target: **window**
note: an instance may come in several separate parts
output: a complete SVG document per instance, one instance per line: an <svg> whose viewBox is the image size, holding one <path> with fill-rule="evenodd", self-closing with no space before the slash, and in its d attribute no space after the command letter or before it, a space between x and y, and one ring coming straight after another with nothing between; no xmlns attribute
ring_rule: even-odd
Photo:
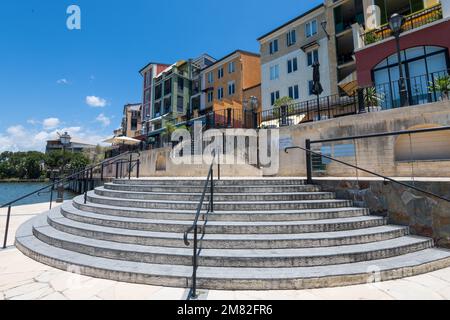
<svg viewBox="0 0 450 320"><path fill-rule="evenodd" d="M230 62L228 65L228 73L234 73L235 71L235 62Z"/></svg>
<svg viewBox="0 0 450 320"><path fill-rule="evenodd" d="M169 97L165 98L164 101L164 113L166 114L171 112L172 103L172 99L170 95Z"/></svg>
<svg viewBox="0 0 450 320"><path fill-rule="evenodd" d="M184 100L183 96L178 96L177 99L177 112L182 113L183 113L184 109Z"/></svg>
<svg viewBox="0 0 450 320"><path fill-rule="evenodd" d="M223 78L224 74L224 72L223 68L219 68L221 69L218 69L218 79L219 79Z"/></svg>
<svg viewBox="0 0 450 320"><path fill-rule="evenodd" d="M161 99L162 95L162 84L158 84L155 88L155 99L157 100Z"/></svg>
<svg viewBox="0 0 450 320"><path fill-rule="evenodd" d="M144 105L145 104L150 101L150 89L149 89L145 91L144 101Z"/></svg>
<svg viewBox="0 0 450 320"><path fill-rule="evenodd" d="M208 75L208 83L212 84L214 81L214 76L213 72L209 72Z"/></svg>
<svg viewBox="0 0 450 320"><path fill-rule="evenodd" d="M178 79L178 91L180 91L182 93L184 90L184 79L180 77Z"/></svg>
<svg viewBox="0 0 450 320"><path fill-rule="evenodd" d="M279 79L279 65L275 65L271 67L270 68L270 80L274 80Z"/></svg>
<svg viewBox="0 0 450 320"><path fill-rule="evenodd" d="M278 52L278 39L276 39L272 41L269 46L270 54L274 54L274 53Z"/></svg>
<svg viewBox="0 0 450 320"><path fill-rule="evenodd" d="M271 95L271 105L273 106L278 99L280 99L280 92L278 91L274 92L272 92Z"/></svg>
<svg viewBox="0 0 450 320"><path fill-rule="evenodd" d="M314 92L313 88L314 90L314 81L312 80L308 82L309 91L309 95L314 95L313 90Z"/></svg>
<svg viewBox="0 0 450 320"><path fill-rule="evenodd" d="M311 51L307 53L307 62L308 66L312 66L315 62L319 62L319 53L317 49L312 51Z"/></svg>
<svg viewBox="0 0 450 320"><path fill-rule="evenodd" d="M296 31L294 30L292 30L287 33L287 46L291 46L295 44L296 42Z"/></svg>
<svg viewBox="0 0 450 320"><path fill-rule="evenodd" d="M218 88L218 100L222 100L224 95L223 87L219 87L221 88Z"/></svg>
<svg viewBox="0 0 450 320"><path fill-rule="evenodd" d="M299 86L297 85L293 86L292 86L288 88L289 93L289 97L293 99L294 100L298 100L299 98Z"/></svg>
<svg viewBox="0 0 450 320"><path fill-rule="evenodd" d="M231 96L235 94L235 82L233 81L234 82L229 82L228 85L228 95Z"/></svg>
<svg viewBox="0 0 450 320"><path fill-rule="evenodd" d="M311 37L316 34L317 34L317 20L313 20L305 25L305 35L307 38Z"/></svg>
<svg viewBox="0 0 450 320"><path fill-rule="evenodd" d="M164 95L167 95L172 93L172 79L171 79L164 81Z"/></svg>
<svg viewBox="0 0 450 320"><path fill-rule="evenodd" d="M132 131L136 131L137 130L138 120L137 118L132 118L131 121L131 126L130 130Z"/></svg>
<svg viewBox="0 0 450 320"><path fill-rule="evenodd" d="M209 93L208 91L208 100L209 104L211 102L213 102L214 98L214 91L210 91Z"/></svg>
<svg viewBox="0 0 450 320"><path fill-rule="evenodd" d="M159 101L157 102L155 102L155 117L157 117L161 116L161 102Z"/></svg>
<svg viewBox="0 0 450 320"><path fill-rule="evenodd" d="M287 63L288 73L290 73L294 72L298 70L298 62L297 58L294 58L290 60L289 59Z"/></svg>

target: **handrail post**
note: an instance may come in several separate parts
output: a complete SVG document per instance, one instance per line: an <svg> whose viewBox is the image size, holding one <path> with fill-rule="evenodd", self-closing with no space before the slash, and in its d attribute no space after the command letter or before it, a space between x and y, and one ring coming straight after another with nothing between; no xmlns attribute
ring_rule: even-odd
<svg viewBox="0 0 450 320"><path fill-rule="evenodd" d="M193 251L194 249L193 260L193 277L192 282L193 280L192 288L192 292L191 297L195 299L196 298L197 298L197 256L198 236L198 227L196 224L194 231L194 246Z"/></svg>
<svg viewBox="0 0 450 320"><path fill-rule="evenodd" d="M131 180L132 163L132 160L133 154L131 153L129 157L128 175L128 180Z"/></svg>
<svg viewBox="0 0 450 320"><path fill-rule="evenodd" d="M53 195L55 180L53 177L53 184L50 191L50 199L49 210L51 210L52 209Z"/></svg>
<svg viewBox="0 0 450 320"><path fill-rule="evenodd" d="M139 179L140 177L140 159L137 160L137 165L136 178Z"/></svg>
<svg viewBox="0 0 450 320"><path fill-rule="evenodd" d="M311 141L310 139L306 139L305 144L306 149L308 150L306 153L306 164L307 180L307 184L313 184L312 177L312 155L310 151L311 149Z"/></svg>
<svg viewBox="0 0 450 320"><path fill-rule="evenodd" d="M119 162L116 162L116 179L120 178L119 177L118 175L119 173Z"/></svg>
<svg viewBox="0 0 450 320"><path fill-rule="evenodd" d="M102 163L101 168L101 181L104 181L104 163Z"/></svg>
<svg viewBox="0 0 450 320"><path fill-rule="evenodd" d="M214 213L214 172L212 168L211 170L211 177L210 184L211 182L210 191L210 209L211 213Z"/></svg>
<svg viewBox="0 0 450 320"><path fill-rule="evenodd" d="M7 245L7 241L9 229L10 218L11 214L11 205L9 205L8 209L6 225L5 230L4 240L3 249L6 249Z"/></svg>

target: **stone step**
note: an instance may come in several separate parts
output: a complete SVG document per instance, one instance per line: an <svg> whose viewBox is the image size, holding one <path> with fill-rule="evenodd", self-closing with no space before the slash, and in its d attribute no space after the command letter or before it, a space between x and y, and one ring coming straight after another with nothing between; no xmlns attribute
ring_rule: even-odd
<svg viewBox="0 0 450 320"><path fill-rule="evenodd" d="M363 284L375 281L385 281L418 275L450 266L450 251L437 249L429 249L390 258L349 264L327 266L280 268L221 268L199 267L197 271L198 281L198 288L214 290L297 290ZM37 261L56 268L67 271L78 267L81 274L88 276L124 282L159 286L189 288L191 284L192 266L162 265L128 261L115 260L92 256L51 246L35 238L32 233L32 227L33 221L29 221L20 227L17 233L16 244L17 248L27 256Z"/></svg>
<svg viewBox="0 0 450 320"><path fill-rule="evenodd" d="M320 209L289 210L245 211L221 211L217 210L208 217L209 221L303 221L331 219L356 217L369 215L369 210L365 208L347 207L342 208ZM83 196L73 199L73 206L78 209L87 212L101 214L111 217L122 217L148 219L167 220L187 220L193 222L196 210L147 209L139 208L127 208L98 204L90 203L84 204Z"/></svg>
<svg viewBox="0 0 450 320"><path fill-rule="evenodd" d="M353 205L352 201L348 200L305 200L303 201L247 201L222 202L220 201L214 202L214 206L215 210L276 210L309 209L340 208L345 207L349 207ZM199 201L192 201L144 200L120 199L96 195L94 191L88 192L87 200L92 203L108 205L113 205L119 207L147 208L156 209L194 210L199 206ZM203 203L203 210L207 210L208 206L208 202Z"/></svg>
<svg viewBox="0 0 450 320"><path fill-rule="evenodd" d="M278 193L285 192L321 192L321 187L314 185L290 185L268 186L255 185L243 186L235 186L231 185L225 186L219 186L215 185L215 192L220 193L267 193L274 192ZM135 192L150 192L163 193L170 192L193 193L202 193L205 185L199 186L176 186L175 189L173 185L153 185L149 186L145 185L132 185L124 184L106 183L104 186L105 189L111 190Z"/></svg>
<svg viewBox="0 0 450 320"><path fill-rule="evenodd" d="M434 242L430 239L408 236L374 243L363 244L325 248L289 249L253 249L249 250L239 249L202 249L199 254L198 262L199 266L212 267L244 267L248 268L255 267L260 268L305 267L342 264L381 259L397 256L431 248ZM188 248L174 248L120 243L86 238L61 232L48 225L46 215L42 215L35 222L33 226L33 234L40 240L50 245L84 254L110 259L159 264L183 265L188 266L192 264L192 250Z"/></svg>
<svg viewBox="0 0 450 320"><path fill-rule="evenodd" d="M378 241L383 241L408 235L408 228L395 226L384 226L371 228L346 231L324 233L294 234L247 234L239 235L233 234L205 234L201 239L201 247L207 249L273 249L327 247L357 244L368 243ZM67 219L61 213L54 211L48 217L48 224L59 231L87 238L123 243L134 244L149 246L172 247L186 248L183 239L183 233L154 232L105 227L88 223L82 223ZM188 235L192 245L193 235Z"/></svg>
<svg viewBox="0 0 450 320"><path fill-rule="evenodd" d="M113 179L113 184L138 185L152 186L154 185L158 186L162 185L183 186L204 186L207 178L182 178L166 179L160 178L162 179ZM220 186L265 186L300 185L304 185L304 179L295 179L291 178L285 179L266 179L257 178L253 179L225 179L219 180L215 179L215 185Z"/></svg>
<svg viewBox="0 0 450 320"><path fill-rule="evenodd" d="M205 228L208 234L269 234L302 233L330 232L369 228L383 226L387 224L387 219L382 217L368 216L362 216L343 218L318 220L288 221L223 221L214 219L216 213L208 215L208 222ZM194 214L190 220L167 220L167 218L157 219L146 219L131 217L104 215L97 213L84 212L74 207L69 207L70 204L65 204L61 209L61 213L67 218L75 221L110 227L120 228L134 230L183 233L192 225Z"/></svg>
<svg viewBox="0 0 450 320"><path fill-rule="evenodd" d="M249 201L285 201L308 200L328 200L335 199L335 194L331 192L285 192L283 193L214 193L214 201L220 202ZM161 193L149 192L136 192L124 191L110 190L100 187L95 189L95 194L100 196L121 199L144 200L162 200L199 202L202 194L200 193L190 193L172 192ZM206 195L206 201L209 201L209 192Z"/></svg>

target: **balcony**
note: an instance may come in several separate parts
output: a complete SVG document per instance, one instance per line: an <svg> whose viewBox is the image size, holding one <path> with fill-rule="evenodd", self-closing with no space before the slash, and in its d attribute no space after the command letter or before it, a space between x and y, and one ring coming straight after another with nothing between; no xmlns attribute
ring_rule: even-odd
<svg viewBox="0 0 450 320"><path fill-rule="evenodd" d="M442 6L443 5L439 4L434 6L414 13L405 17L405 22L402 29L404 32L418 28L443 18L443 13ZM389 24L385 24L379 28L367 32L361 35L364 44L367 45L373 44L393 36Z"/></svg>

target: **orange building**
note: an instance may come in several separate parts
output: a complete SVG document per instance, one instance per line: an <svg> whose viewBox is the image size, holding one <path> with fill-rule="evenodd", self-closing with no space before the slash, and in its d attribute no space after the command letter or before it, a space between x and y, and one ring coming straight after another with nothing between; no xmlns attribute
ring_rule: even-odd
<svg viewBox="0 0 450 320"><path fill-rule="evenodd" d="M249 105L253 108L259 108L261 104L261 76L260 55L255 53L248 52L241 50L237 50L219 60L202 71L203 76L202 79L205 96L204 111L205 113L213 111L216 115L216 125L220 126L221 122L226 126L230 126L239 127L244 118L244 109L249 111Z"/></svg>

